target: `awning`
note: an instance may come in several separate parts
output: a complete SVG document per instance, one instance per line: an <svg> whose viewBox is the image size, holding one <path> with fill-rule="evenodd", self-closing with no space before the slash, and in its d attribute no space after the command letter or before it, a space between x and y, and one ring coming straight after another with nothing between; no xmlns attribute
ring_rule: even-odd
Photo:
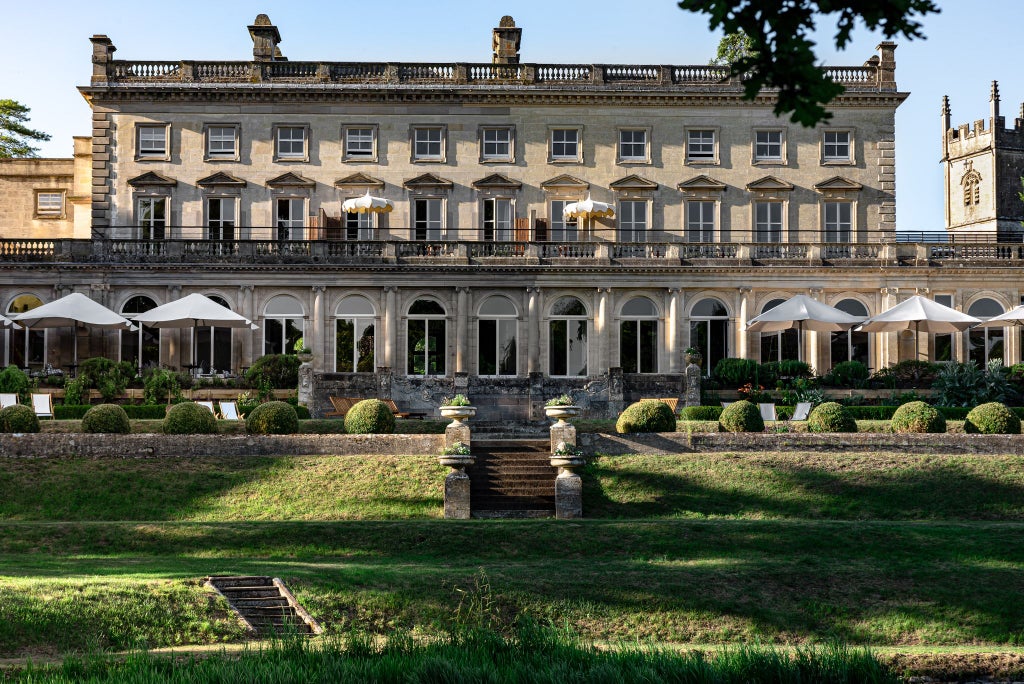
<svg viewBox="0 0 1024 684"><path fill-rule="evenodd" d="M394 208L392 202L386 199L371 196L368 190L365 195L359 197L347 199L342 204L342 212L347 213L390 213Z"/></svg>
<svg viewBox="0 0 1024 684"><path fill-rule="evenodd" d="M563 208L563 220L576 219L596 218L613 217L615 213L614 206L610 204L592 200L589 193L585 200L568 204Z"/></svg>

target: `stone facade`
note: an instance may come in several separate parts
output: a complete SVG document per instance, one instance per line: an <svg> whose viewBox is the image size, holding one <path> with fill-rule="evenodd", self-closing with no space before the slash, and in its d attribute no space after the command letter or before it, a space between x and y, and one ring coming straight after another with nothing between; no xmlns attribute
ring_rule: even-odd
<svg viewBox="0 0 1024 684"><path fill-rule="evenodd" d="M0 237L42 241L73 238L86 239L90 236L90 218L91 138L77 136L74 141L75 157L67 159L28 158L24 159L0 159Z"/></svg>

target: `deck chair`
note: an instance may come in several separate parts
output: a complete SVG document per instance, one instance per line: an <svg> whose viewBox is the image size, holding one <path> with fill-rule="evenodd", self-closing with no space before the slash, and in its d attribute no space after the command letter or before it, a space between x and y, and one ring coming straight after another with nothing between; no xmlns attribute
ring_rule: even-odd
<svg viewBox="0 0 1024 684"><path fill-rule="evenodd" d="M790 419L792 421L806 421L813 406L811 402L798 402L795 407L793 414Z"/></svg>
<svg viewBox="0 0 1024 684"><path fill-rule="evenodd" d="M338 417L344 418L347 413L355 404L358 400L353 398L329 396L328 398L335 410L323 414L325 418Z"/></svg>
<svg viewBox="0 0 1024 684"><path fill-rule="evenodd" d="M729 406L735 402L729 402L723 401L721 402L720 402L723 409L728 407Z"/></svg>
<svg viewBox="0 0 1024 684"><path fill-rule="evenodd" d="M759 403L758 405L761 417L764 422L773 422L777 421L776 412L774 403Z"/></svg>
<svg viewBox="0 0 1024 684"><path fill-rule="evenodd" d="M241 417L238 410L236 401L220 401L219 406L222 419L227 420L237 421L241 419Z"/></svg>
<svg viewBox="0 0 1024 684"><path fill-rule="evenodd" d="M411 418L415 419L417 418L421 419L426 417L426 413L413 411L404 411L399 408L392 399L382 399L381 401L391 410L396 418Z"/></svg>
<svg viewBox="0 0 1024 684"><path fill-rule="evenodd" d="M52 396L47 393L42 394L32 394L31 397L33 408L37 417L54 419L52 400Z"/></svg>
<svg viewBox="0 0 1024 684"><path fill-rule="evenodd" d="M668 405L674 414L678 414L678 397L672 397L670 398L660 398L657 400Z"/></svg>
<svg viewBox="0 0 1024 684"><path fill-rule="evenodd" d="M202 406L206 408L216 417L218 415L214 408L214 404L213 401L195 401L196 404Z"/></svg>
<svg viewBox="0 0 1024 684"><path fill-rule="evenodd" d="M19 404L18 395L13 393L2 393L0 396L0 409Z"/></svg>

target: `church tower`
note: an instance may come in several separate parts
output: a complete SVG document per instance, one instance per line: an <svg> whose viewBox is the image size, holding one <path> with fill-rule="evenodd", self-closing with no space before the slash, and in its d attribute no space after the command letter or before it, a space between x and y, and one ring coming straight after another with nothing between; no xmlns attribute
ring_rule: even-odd
<svg viewBox="0 0 1024 684"><path fill-rule="evenodd" d="M1011 129L1006 127L1005 117L1000 115L1000 99L997 81L992 81L989 118L976 120L973 125L963 124L956 128L951 127L951 112L948 97L943 97L941 116L943 140L942 147L945 181L945 219L947 231L958 233L986 233L1018 241L1024 233L1024 203L1017 194L1022 190L1021 178L1024 174L1024 104Z"/></svg>

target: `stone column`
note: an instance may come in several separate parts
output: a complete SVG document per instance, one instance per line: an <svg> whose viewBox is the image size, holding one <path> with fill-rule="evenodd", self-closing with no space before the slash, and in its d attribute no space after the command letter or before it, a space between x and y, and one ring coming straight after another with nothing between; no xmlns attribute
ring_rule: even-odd
<svg viewBox="0 0 1024 684"><path fill-rule="evenodd" d="M469 287L457 287L456 336L456 347L455 372L461 373L467 371L468 355L468 325Z"/></svg>
<svg viewBox="0 0 1024 684"><path fill-rule="evenodd" d="M738 342L738 347L736 353L736 358L748 358L750 351L750 333L746 331L747 322L752 318L751 311L753 301L752 288L747 286L739 287L739 317L738 321L740 329L737 336Z"/></svg>
<svg viewBox="0 0 1024 684"><path fill-rule="evenodd" d="M585 462L582 456L576 454L576 428L560 418L550 429L551 437L552 454L550 459L551 465L558 468L559 472L555 482L555 505L556 519L582 519L582 481L579 475L574 472L574 468L582 466ZM555 453L561 445L568 453Z"/></svg>
<svg viewBox="0 0 1024 684"><path fill-rule="evenodd" d="M251 366L254 360L254 342L256 335L262 334L262 330L252 330L243 328L239 336L237 361L239 369ZM257 319L253 310L254 286L248 284L239 286L239 299L238 303L239 313L255 323Z"/></svg>
<svg viewBox="0 0 1024 684"><path fill-rule="evenodd" d="M898 333L876 334L876 344L878 348L878 365L876 370L899 362ZM893 307L897 302L898 288L882 288L880 292L881 298L879 313Z"/></svg>
<svg viewBox="0 0 1024 684"><path fill-rule="evenodd" d="M395 368L396 358L395 352L397 332L397 287L385 287L385 310L383 318L384 336L384 366L391 368Z"/></svg>
<svg viewBox="0 0 1024 684"><path fill-rule="evenodd" d="M611 288L597 288L594 301L595 311L594 321L595 333L598 342L596 352L595 367L590 371L590 375L606 373L610 367L611 350L610 335L608 320L608 309L611 305Z"/></svg>
<svg viewBox="0 0 1024 684"><path fill-rule="evenodd" d="M831 333L827 333L820 334L814 331L809 331L805 329L803 333L804 341L803 360L818 372L819 375L823 374L826 370L824 362L827 357L823 348L822 339L830 340ZM815 300L821 300L823 292L823 288L809 288L809 296Z"/></svg>
<svg viewBox="0 0 1024 684"><path fill-rule="evenodd" d="M679 328L680 319L679 314L681 306L681 288L668 288L666 298L665 335L665 346L668 364L667 372L671 374L679 373L681 368L680 357L682 349L680 345L681 338Z"/></svg>
<svg viewBox="0 0 1024 684"><path fill-rule="evenodd" d="M170 366L181 368L182 364L186 363L181 352L183 335L185 329L179 328L168 329L166 333L161 332L163 339L167 344L163 362ZM172 285L167 288L167 303L171 302L181 298L181 285Z"/></svg>
<svg viewBox="0 0 1024 684"><path fill-rule="evenodd" d="M540 287L527 287L528 299L528 353L527 372L532 374L542 372L540 363L541 325L542 292Z"/></svg>
<svg viewBox="0 0 1024 684"><path fill-rule="evenodd" d="M312 291L313 297L311 323L310 321L311 333L308 339L304 340L304 344L312 350L313 354L312 366L314 371L322 373L325 369L325 360L327 356L325 329L326 325L325 316L325 286L313 286Z"/></svg>

